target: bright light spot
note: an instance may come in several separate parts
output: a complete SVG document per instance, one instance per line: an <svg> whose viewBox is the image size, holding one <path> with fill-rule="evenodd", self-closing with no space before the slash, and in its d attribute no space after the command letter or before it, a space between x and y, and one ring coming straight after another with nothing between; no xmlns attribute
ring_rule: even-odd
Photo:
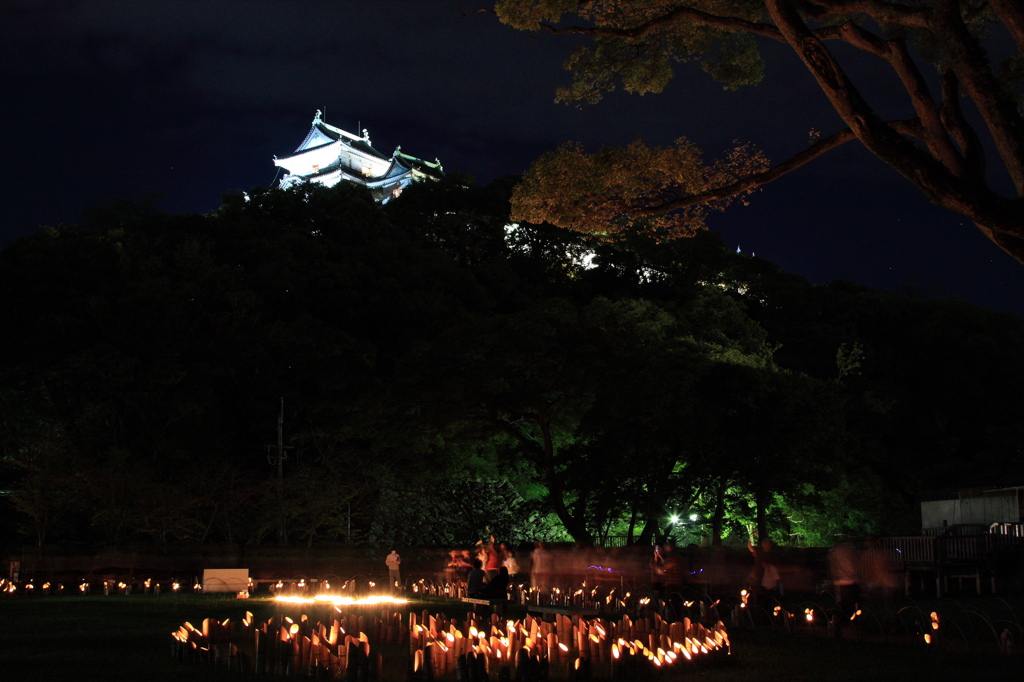
<svg viewBox="0 0 1024 682"><path fill-rule="evenodd" d="M323 603L328 603L336 606L347 605L359 605L388 603L395 604L405 604L409 600L387 596L370 596L361 598L345 597L324 594L320 594L312 598L289 596L279 596L275 597L275 601L288 603L301 603L306 604L318 602Z"/></svg>

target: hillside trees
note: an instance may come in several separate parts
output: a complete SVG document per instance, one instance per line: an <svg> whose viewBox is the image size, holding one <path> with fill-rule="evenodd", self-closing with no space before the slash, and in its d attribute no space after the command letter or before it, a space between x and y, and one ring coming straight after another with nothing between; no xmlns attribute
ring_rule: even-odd
<svg viewBox="0 0 1024 682"><path fill-rule="evenodd" d="M507 229L507 183L494 188L437 186L380 208L355 187L314 188L231 197L210 216L164 216L148 211L97 211L79 226L56 228L8 245L0 255L0 315L11 331L0 336L0 443L8 519L33 543L218 542L470 542L491 528L509 539L567 539L601 542L614 535L645 543L667 532L670 515L697 513L717 540L745 539L747 527L807 538L885 527L920 489L969 479L983 485L1004 471L1019 438L1022 322L967 306L903 299L842 284L816 288L762 261L730 253L713 234L661 244L641 236L589 246L574 232L528 223ZM267 458L282 397L287 458L281 478ZM845 345L862 351L858 371L838 373L835 353Z"/></svg>
<svg viewBox="0 0 1024 682"><path fill-rule="evenodd" d="M444 254L386 225L375 203L342 190L305 196L254 193L252 202L228 202L217 216L120 218L96 219L83 228L60 228L11 245L3 252L2 277L6 292L3 315L19 333L3 336L4 351L11 360L4 372L12 403L36 406L41 411L24 419L49 419L60 426L72 448L88 465L86 536L116 543L130 538L181 541L224 539L255 542L266 536L262 487L272 470L266 463L266 445L274 440L274 421L279 397L289 400L287 436L301 444L286 468L297 476L316 461L338 441L359 445L358 455L369 456L368 438L347 436L343 421L408 342L485 303L469 300L477 290ZM312 509L290 511L303 538L326 524L313 522ZM331 442L304 437L311 427L331 434ZM172 511L149 489L166 491L166 502L180 501ZM346 499L323 492L347 510ZM26 441L17 436L10 447L22 448ZM25 401L28 390L40 398Z"/></svg>
<svg viewBox="0 0 1024 682"><path fill-rule="evenodd" d="M715 319L700 315L711 297L719 314L735 305L728 297L710 290L674 315L646 300L597 298L583 305L554 299L532 309L452 329L412 359L402 373L419 389L418 410L439 428L456 435L498 439L502 466L511 473L521 461L527 479L542 487L544 502L575 541L590 544L613 530L643 544L661 536L672 510L696 507L700 480L713 469L750 492L764 534L771 493L786 494L791 482L809 473L809 455L828 445L810 434L805 422L818 412L821 397L773 365L768 348L756 342L756 326L740 323L740 341L732 341L728 314ZM719 449L710 460L701 461L720 427L746 439ZM748 368L723 396L717 368L737 365ZM738 403L747 406L734 422L723 425L708 413L734 410Z"/></svg>
<svg viewBox="0 0 1024 682"><path fill-rule="evenodd" d="M501 21L517 29L584 38L588 43L576 49L565 66L573 73L573 84L558 91L558 100L573 104L592 104L617 87L636 94L660 93L672 78L676 63L694 62L729 89L759 82L765 66L758 46L769 41L790 47L842 122L838 127L822 122L823 135L771 168L756 150L741 144L714 163L704 163L690 141L680 140L674 147L652 148L638 142L625 149L605 149L590 156L571 143L539 159L526 175L513 200L514 219L549 222L587 232L613 233L645 224L663 236L687 234L702 226L707 208L718 208L853 140L905 177L932 202L966 217L999 247L1024 263L1024 119L1021 114L1024 83L1024 9L1014 0L928 0L917 2L843 0L635 1L498 0L494 6ZM856 82L859 60L873 62L889 73L903 97L895 114L892 101L872 100L871 82Z"/></svg>

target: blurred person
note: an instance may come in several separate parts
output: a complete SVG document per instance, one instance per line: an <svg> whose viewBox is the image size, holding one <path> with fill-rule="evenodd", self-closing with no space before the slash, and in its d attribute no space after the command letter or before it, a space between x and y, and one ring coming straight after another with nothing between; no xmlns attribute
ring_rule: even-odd
<svg viewBox="0 0 1024 682"><path fill-rule="evenodd" d="M775 595L781 590L781 583L777 557L774 551L775 545L770 538L765 537L754 545L752 537L748 542L748 549L752 554L754 561L748 580L748 594L753 605L757 604L762 597Z"/></svg>
<svg viewBox="0 0 1024 682"><path fill-rule="evenodd" d="M515 552L509 547L507 543L503 542L500 545L500 549L504 558L503 561L503 567L507 569L510 580L516 580L521 571Z"/></svg>
<svg viewBox="0 0 1024 682"><path fill-rule="evenodd" d="M509 573L507 567L501 566L493 579L491 579L481 591L485 598L496 599L507 599L508 595L509 577Z"/></svg>
<svg viewBox="0 0 1024 682"><path fill-rule="evenodd" d="M549 586L551 578L552 562L552 558L551 554L546 547L544 542L536 542L532 555L531 583L534 587Z"/></svg>
<svg viewBox="0 0 1024 682"><path fill-rule="evenodd" d="M493 580L497 575L504 562L504 556L500 545L496 544L493 534L489 539L489 542L484 545L484 551L486 558L484 562L484 569L487 576L488 580Z"/></svg>
<svg viewBox="0 0 1024 682"><path fill-rule="evenodd" d="M886 556L874 537L869 537L866 541L860 564L862 586L869 596L888 610L892 597L899 585L899 578L896 566Z"/></svg>
<svg viewBox="0 0 1024 682"><path fill-rule="evenodd" d="M832 585L834 589L836 601L845 612L850 613L855 611L860 600L861 568L861 552L849 538L843 538L829 551L828 561Z"/></svg>
<svg viewBox="0 0 1024 682"><path fill-rule="evenodd" d="M650 581L652 593L656 596L660 596L665 587L665 563L660 544L655 544L653 550L649 565L650 571Z"/></svg>
<svg viewBox="0 0 1024 682"><path fill-rule="evenodd" d="M472 563L472 567L467 577L467 596L471 598L481 598L486 584L486 575L483 569L483 565L480 559L473 559Z"/></svg>
<svg viewBox="0 0 1024 682"><path fill-rule="evenodd" d="M401 589L401 579L400 570L401 558L394 548L386 558L385 562L389 572L389 583L392 588Z"/></svg>

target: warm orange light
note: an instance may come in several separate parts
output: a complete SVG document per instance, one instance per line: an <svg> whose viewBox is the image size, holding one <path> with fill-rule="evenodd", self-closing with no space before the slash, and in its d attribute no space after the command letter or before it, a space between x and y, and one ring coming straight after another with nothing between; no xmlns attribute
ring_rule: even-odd
<svg viewBox="0 0 1024 682"><path fill-rule="evenodd" d="M279 595L275 597L275 601L287 603L299 603L303 604L320 603L324 603L331 604L335 606L354 605L397 604L405 604L409 600L392 597L385 595L374 595L358 598L321 594L311 598Z"/></svg>

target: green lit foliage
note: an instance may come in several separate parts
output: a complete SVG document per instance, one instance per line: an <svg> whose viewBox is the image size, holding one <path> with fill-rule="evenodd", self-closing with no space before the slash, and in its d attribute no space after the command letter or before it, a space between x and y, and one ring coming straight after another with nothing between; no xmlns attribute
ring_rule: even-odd
<svg viewBox="0 0 1024 682"><path fill-rule="evenodd" d="M414 479L388 486L381 492L370 529L369 540L375 545L436 546L454 548L470 547L491 535L514 546L526 541L547 540L551 541L564 540L566 536L553 526L540 509L523 499L509 480L492 477L478 477L454 471L440 475L424 472Z"/></svg>

